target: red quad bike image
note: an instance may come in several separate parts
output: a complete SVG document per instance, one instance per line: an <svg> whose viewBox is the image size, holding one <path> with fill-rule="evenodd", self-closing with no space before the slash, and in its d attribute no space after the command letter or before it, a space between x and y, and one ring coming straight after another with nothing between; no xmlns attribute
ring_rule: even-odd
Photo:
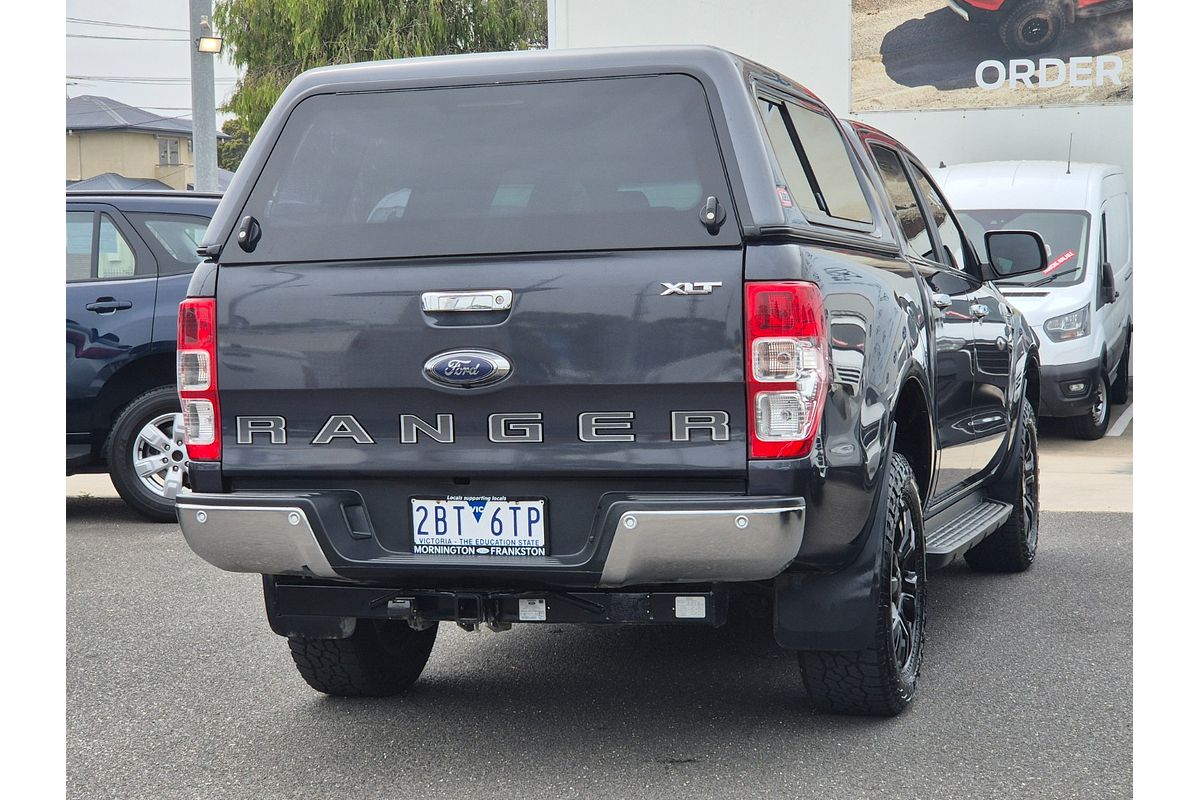
<svg viewBox="0 0 1200 800"><path fill-rule="evenodd" d="M997 27L1000 39L1010 51L1026 54L1040 52L1051 48L1060 38L1066 26L1078 20L1131 9L1134 0L947 0L949 7L969 22L989 24Z"/></svg>

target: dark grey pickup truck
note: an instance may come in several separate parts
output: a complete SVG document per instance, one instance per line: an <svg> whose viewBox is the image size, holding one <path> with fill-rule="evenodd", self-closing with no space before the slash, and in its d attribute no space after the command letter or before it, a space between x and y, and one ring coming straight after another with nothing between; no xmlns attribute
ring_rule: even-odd
<svg viewBox="0 0 1200 800"><path fill-rule="evenodd" d="M211 222L180 318L179 381L192 474L176 510L191 549L221 569L263 574L268 618L310 686L334 695L394 695L419 678L441 622L503 630L516 623L731 624L741 603L772 607L778 644L796 652L806 693L819 710L894 715L911 703L922 658L926 571L962 554L975 569L1020 572L1033 562L1038 530L1037 341L990 280L1045 267L1045 250L1035 232L989 233L987 261L979 259L925 168L901 145L876 129L840 122L805 88L770 69L710 47L666 47L496 54L349 65L313 70L292 81L259 133Z"/></svg>

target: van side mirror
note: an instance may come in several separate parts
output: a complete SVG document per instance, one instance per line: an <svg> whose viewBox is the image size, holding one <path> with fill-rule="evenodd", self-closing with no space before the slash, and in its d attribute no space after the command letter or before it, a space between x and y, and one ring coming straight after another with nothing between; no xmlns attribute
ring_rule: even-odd
<svg viewBox="0 0 1200 800"><path fill-rule="evenodd" d="M1048 264L1046 245L1039 233L1032 231L1010 230L987 231L984 235L989 267L993 277L999 279L1029 274L1045 270Z"/></svg>
<svg viewBox="0 0 1200 800"><path fill-rule="evenodd" d="M1114 272L1111 263L1106 261L1102 265L1100 292L1100 306L1106 305L1115 302L1118 296L1116 289Z"/></svg>

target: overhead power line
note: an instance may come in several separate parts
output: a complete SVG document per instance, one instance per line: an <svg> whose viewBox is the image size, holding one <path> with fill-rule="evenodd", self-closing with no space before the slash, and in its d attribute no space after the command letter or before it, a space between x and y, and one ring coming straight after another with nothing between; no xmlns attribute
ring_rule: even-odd
<svg viewBox="0 0 1200 800"><path fill-rule="evenodd" d="M190 39L184 38L133 37L97 35L68 33L65 35L69 38L108 40L133 41L158 42L186 42Z"/></svg>
<svg viewBox="0 0 1200 800"><path fill-rule="evenodd" d="M158 85L179 85L190 84L190 79L184 78L173 78L146 76L109 76L87 75L66 75L68 81L128 83ZM237 78L217 78L217 83L235 83Z"/></svg>
<svg viewBox="0 0 1200 800"><path fill-rule="evenodd" d="M161 27L111 21L89 19L67 16L67 22L74 23L110 27L176 32L189 32L187 28L165 27Z"/></svg>

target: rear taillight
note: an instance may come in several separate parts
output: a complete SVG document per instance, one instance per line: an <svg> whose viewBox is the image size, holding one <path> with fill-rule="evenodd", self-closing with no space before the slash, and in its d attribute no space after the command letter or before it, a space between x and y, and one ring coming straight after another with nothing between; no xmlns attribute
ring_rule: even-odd
<svg viewBox="0 0 1200 800"><path fill-rule="evenodd" d="M187 298L180 305L178 319L177 365L177 381L183 416L185 441L189 459L196 461L215 461L221 458L220 412L217 391L216 354L216 311L214 298Z"/></svg>
<svg viewBox="0 0 1200 800"><path fill-rule="evenodd" d="M804 456L810 452L819 428L822 411L829 384L827 360L827 332L822 298L817 285L805 282L750 283L746 284L746 340L748 404L747 408L751 458L783 458Z"/></svg>

